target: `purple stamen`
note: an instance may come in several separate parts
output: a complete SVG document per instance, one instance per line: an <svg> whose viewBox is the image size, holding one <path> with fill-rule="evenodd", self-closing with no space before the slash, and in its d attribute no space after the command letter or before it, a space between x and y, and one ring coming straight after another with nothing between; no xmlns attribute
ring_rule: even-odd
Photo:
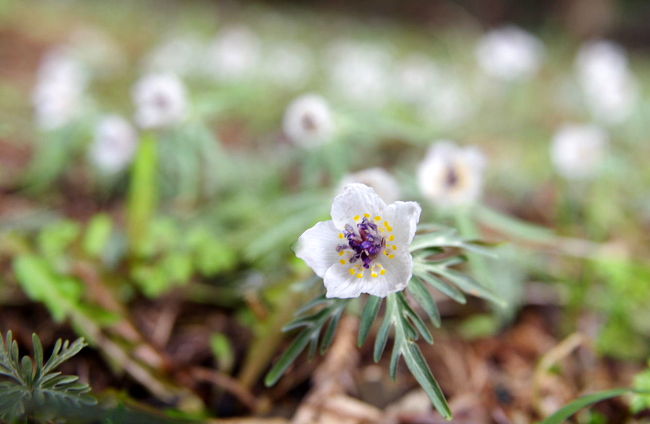
<svg viewBox="0 0 650 424"><path fill-rule="evenodd" d="M353 264L358 260L363 261L363 267L367 269L371 267L373 261L381 252L385 246L385 239L378 231L377 225L364 217L361 223L357 224L357 232L350 224L346 224L345 228L344 235L348 242L348 245L338 245L336 248L337 252L350 248L354 252L348 261Z"/></svg>

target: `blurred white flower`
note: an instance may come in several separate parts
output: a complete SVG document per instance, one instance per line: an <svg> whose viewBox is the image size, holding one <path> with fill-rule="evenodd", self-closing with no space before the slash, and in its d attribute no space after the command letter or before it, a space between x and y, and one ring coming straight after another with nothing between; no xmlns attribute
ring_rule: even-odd
<svg viewBox="0 0 650 424"><path fill-rule="evenodd" d="M490 76L505 80L516 80L529 78L536 73L541 64L544 51L544 47L541 41L531 34L513 25L509 25L487 32L478 42L475 53L480 67Z"/></svg>
<svg viewBox="0 0 650 424"><path fill-rule="evenodd" d="M37 124L41 129L50 130L64 126L77 117L82 110L85 89L87 84L88 76L86 70L81 63L72 56L68 48L62 46L49 51L42 60L37 73L37 81L32 94L32 102L34 106Z"/></svg>
<svg viewBox="0 0 650 424"><path fill-rule="evenodd" d="M366 106L381 107L388 99L388 89L391 85L391 76L392 58L387 51L378 46L368 45L352 42L338 42L329 48L328 55L328 73L329 83L333 90L350 101L362 104Z"/></svg>
<svg viewBox="0 0 650 424"><path fill-rule="evenodd" d="M135 122L142 128L157 128L171 126L179 122L185 118L187 111L187 103L185 87L180 79L173 74L163 73L157 73L144 76L136 83L132 91L132 95L136 108Z"/></svg>
<svg viewBox="0 0 650 424"><path fill-rule="evenodd" d="M324 98L315 94L305 94L292 101L287 108L284 115L283 126L284 132L293 143L305 147L312 147L330 141L334 128L334 124L332 115L329 106Z"/></svg>
<svg viewBox="0 0 650 424"><path fill-rule="evenodd" d="M418 181L420 189L424 196L436 205L442 208L451 208L474 203L481 195L483 184L483 174L486 161L481 152L475 147L462 148L447 140L441 140L431 146L425 158L420 165L418 171Z"/></svg>
<svg viewBox="0 0 650 424"><path fill-rule="evenodd" d="M225 81L249 77L252 72L256 70L260 62L261 47L259 37L245 26L236 26L222 30L216 37L207 50L206 59L206 70L209 75L217 79Z"/></svg>
<svg viewBox="0 0 650 424"><path fill-rule="evenodd" d="M176 36L172 36L154 49L145 59L145 68L150 72L170 72L180 76L188 76L196 74L202 71L205 52L206 47L202 41L188 33Z"/></svg>
<svg viewBox="0 0 650 424"><path fill-rule="evenodd" d="M313 71L313 59L309 51L303 44L296 42L283 42L269 47L264 56L263 66L261 67L265 77L269 79L272 83L287 87L303 87L310 77Z"/></svg>
<svg viewBox="0 0 650 424"><path fill-rule="evenodd" d="M375 191L385 202L390 203L398 200L400 196L400 189L397 180L383 168L376 167L363 170L344 176L339 185L338 192L342 192L347 185L354 183L359 183L367 185Z"/></svg>
<svg viewBox="0 0 650 424"><path fill-rule="evenodd" d="M625 120L630 114L639 96L637 81L629 69L626 53L621 46L609 41L600 40L587 43L581 47L576 59L576 71L579 83L584 93L588 106L593 113L594 117L607 123L619 123Z"/></svg>
<svg viewBox="0 0 650 424"><path fill-rule="evenodd" d="M388 205L369 187L362 184L350 184L334 199L331 210L332 220L320 222L302 234L299 239L296 250L296 256L304 260L325 283L327 297L344 298L358 297L362 293L383 297L406 288L412 276L413 263L409 248L415 234L421 210L420 206L414 202L395 202Z"/></svg>
<svg viewBox="0 0 650 424"><path fill-rule="evenodd" d="M572 124L561 127L556 133L553 138L551 146L551 159L558 173L568 179L585 179L591 177L596 173L604 158L606 149L608 142L608 136L606 131L599 127L591 124L583 125Z"/></svg>
<svg viewBox="0 0 650 424"><path fill-rule="evenodd" d="M95 131L94 139L89 151L89 157L92 163L98 168L101 173L108 174L114 174L119 172L127 166L133 158L137 143L137 133L125 118L115 115L110 115L104 117L97 125Z"/></svg>
<svg viewBox="0 0 650 424"><path fill-rule="evenodd" d="M425 56L421 55L412 55L397 63L396 76L397 84L393 84L396 91L395 95L404 101L412 103L416 103L428 97L428 93L434 93L439 86L443 85L440 71L434 62Z"/></svg>
<svg viewBox="0 0 650 424"><path fill-rule="evenodd" d="M467 83L463 84L457 78L446 72L442 78L444 83L439 85L433 90L428 90L418 107L419 114L424 120L446 128L458 125L466 121L476 110L478 99L475 97L471 97L466 87Z"/></svg>

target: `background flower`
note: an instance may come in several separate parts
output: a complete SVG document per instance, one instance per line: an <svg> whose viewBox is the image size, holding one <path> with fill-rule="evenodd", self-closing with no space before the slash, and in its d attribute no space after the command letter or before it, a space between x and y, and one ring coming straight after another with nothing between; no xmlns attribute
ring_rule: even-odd
<svg viewBox="0 0 650 424"><path fill-rule="evenodd" d="M313 94L305 94L292 101L287 108L284 115L283 124L284 131L291 141L298 145L305 147L311 147L322 144L330 140L333 133L334 125L330 109L325 99L319 95Z"/></svg>
<svg viewBox="0 0 650 424"><path fill-rule="evenodd" d="M510 25L490 31L483 36L476 48L476 55L479 65L488 75L505 80L514 80L528 78L536 72L541 64L543 52L543 45L535 36L515 26Z"/></svg>
<svg viewBox="0 0 650 424"><path fill-rule="evenodd" d="M551 159L558 173L568 179L584 179L593 176L597 171L604 157L604 151L608 143L608 136L605 130L595 125L589 124L585 125L572 124L564 126L557 131L553 138L551 148Z"/></svg>
<svg viewBox="0 0 650 424"><path fill-rule="evenodd" d="M187 110L187 104L185 88L181 80L173 74L167 73L148 74L137 82L133 89L132 96L137 109L135 119L139 126L143 128L159 128L173 125L181 121L185 117Z"/></svg>
<svg viewBox="0 0 650 424"><path fill-rule="evenodd" d="M115 115L111 115L103 118L96 127L95 132L94 139L89 152L90 159L99 169L102 173L109 174L113 174L118 172L125 168L131 161L133 157L137 143L137 135L134 129L127 120L120 116Z"/></svg>
<svg viewBox="0 0 650 424"><path fill-rule="evenodd" d="M437 206L444 208L469 204L475 202L481 194L483 183L483 172L485 165L485 158L476 148L472 147L461 148L449 140L441 140L432 145L429 149L425 158L420 165L418 171L418 180L420 189L424 196Z"/></svg>

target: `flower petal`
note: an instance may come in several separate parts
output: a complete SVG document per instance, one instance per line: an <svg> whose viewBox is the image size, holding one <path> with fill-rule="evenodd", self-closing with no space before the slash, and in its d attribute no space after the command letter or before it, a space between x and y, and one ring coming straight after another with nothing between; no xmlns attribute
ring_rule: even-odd
<svg viewBox="0 0 650 424"><path fill-rule="evenodd" d="M319 222L301 235L298 241L295 251L297 257L305 261L314 271L319 277L323 277L330 266L340 258L336 249L337 245L341 244L338 231L331 220Z"/></svg>
<svg viewBox="0 0 650 424"><path fill-rule="evenodd" d="M345 186L343 192L334 198L331 210L331 215L335 226L342 229L348 223L353 224L355 216L362 216L365 214L372 216L380 215L386 207L385 203L376 193L373 189L363 184L356 183Z"/></svg>
<svg viewBox="0 0 650 424"><path fill-rule="evenodd" d="M416 202L408 202L398 201L389 205L384 213L386 219L392 226L395 236L395 240L398 245L409 245L413 240L417 227L421 212L421 206Z"/></svg>
<svg viewBox="0 0 650 424"><path fill-rule="evenodd" d="M342 265L338 263L333 264L327 271L324 278L324 283L327 291L326 296L330 298L352 298L360 296L361 292L381 297L385 297L389 294L403 290L407 285L411 278L412 274L412 257L408 252L404 252L391 259L387 258L381 261L385 270L385 274L376 273L377 277L372 277L372 272L369 270L364 270L362 279L358 277L358 272L350 273L350 264Z"/></svg>

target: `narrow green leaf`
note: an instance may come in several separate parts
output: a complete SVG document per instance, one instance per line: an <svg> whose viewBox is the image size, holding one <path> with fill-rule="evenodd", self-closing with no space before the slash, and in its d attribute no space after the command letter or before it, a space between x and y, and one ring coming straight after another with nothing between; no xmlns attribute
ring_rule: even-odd
<svg viewBox="0 0 650 424"><path fill-rule="evenodd" d="M320 333L322 329L322 326L316 329L312 333L310 339L309 347L308 352L308 359L310 359L314 358L318 350L318 344Z"/></svg>
<svg viewBox="0 0 650 424"><path fill-rule="evenodd" d="M398 305L400 309L401 315L404 318L408 318L413 324L417 330L419 334L421 334L427 343L432 344L433 342L433 338L425 323L419 316L411 307L408 302L403 292L399 292L401 293L397 293ZM405 326L409 324L405 322Z"/></svg>
<svg viewBox="0 0 650 424"><path fill-rule="evenodd" d="M306 347L310 340L310 337L312 333L309 329L305 329L300 333L268 373L265 378L264 382L267 387L274 385L278 380Z"/></svg>
<svg viewBox="0 0 650 424"><path fill-rule="evenodd" d="M505 301L496 295L490 290L476 281L471 277L457 271L449 269L440 272L443 276L451 281L459 287L463 291L474 296L480 297L490 301L502 307L506 306Z"/></svg>
<svg viewBox="0 0 650 424"><path fill-rule="evenodd" d="M427 288L422 283L419 279L413 277L408 286L408 290L409 292L421 306L427 314L432 322L436 327L440 327L441 323L441 317L435 301Z"/></svg>
<svg viewBox="0 0 650 424"><path fill-rule="evenodd" d="M392 379L395 380L397 376L397 371L398 367L399 359L401 355L401 351L400 348L404 341L401 335L396 335L391 354L390 362L389 367L389 374Z"/></svg>
<svg viewBox="0 0 650 424"><path fill-rule="evenodd" d="M21 365L20 369L21 375L26 384L30 386L32 385L34 375L33 374L33 364L31 358L28 356L23 356L21 360Z"/></svg>
<svg viewBox="0 0 650 424"><path fill-rule="evenodd" d="M331 345L333 341L334 335L338 327L340 319L343 313L344 308L339 308L330 320L327 328L322 339L320 347L320 351L321 355L327 351Z"/></svg>
<svg viewBox="0 0 650 424"><path fill-rule="evenodd" d="M360 322L357 345L360 347L364 344L369 334L371 328L375 320L381 305L383 301L383 298L375 296L370 295L363 310Z"/></svg>
<svg viewBox="0 0 650 424"><path fill-rule="evenodd" d="M578 398L560 409L553 414L538 424L558 424L562 423L580 410L586 407L601 401L619 396L628 392L633 392L633 389L625 388L618 388L588 395Z"/></svg>
<svg viewBox="0 0 650 424"><path fill-rule="evenodd" d="M403 347L402 354L408 367L412 374L429 397L437 411L446 419L450 419L452 414L442 391L434 377L419 348L416 343L407 341Z"/></svg>
<svg viewBox="0 0 650 424"><path fill-rule="evenodd" d="M303 327L307 327L322 326L327 318L332 312L332 307L328 307L320 310L313 314L306 316L297 318L285 325L282 329L283 332L288 332L297 328Z"/></svg>
<svg viewBox="0 0 650 424"><path fill-rule="evenodd" d="M332 300L325 297L325 295L322 295L315 298L303 306L295 312L294 316L298 317L306 313L317 306L324 304L332 303Z"/></svg>
<svg viewBox="0 0 650 424"><path fill-rule="evenodd" d="M416 276L450 298L459 303L464 304L466 303L466 299L462 292L455 287L433 275L425 272L416 274Z"/></svg>
<svg viewBox="0 0 650 424"><path fill-rule="evenodd" d="M377 362L380 360L386 345L390 331L391 325L393 322L393 318L392 314L394 309L394 302L388 301L385 316L383 321L377 333L375 340L373 356L374 361Z"/></svg>

